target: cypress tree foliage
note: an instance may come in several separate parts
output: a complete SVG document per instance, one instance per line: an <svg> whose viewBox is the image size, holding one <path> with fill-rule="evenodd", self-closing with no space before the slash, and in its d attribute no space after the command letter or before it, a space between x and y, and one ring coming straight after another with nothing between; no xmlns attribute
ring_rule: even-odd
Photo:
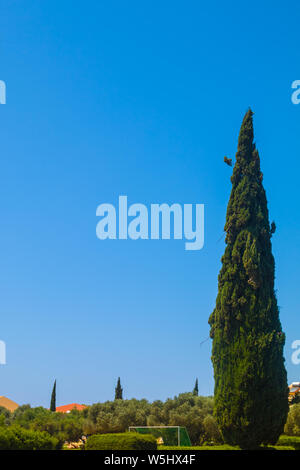
<svg viewBox="0 0 300 470"><path fill-rule="evenodd" d="M51 411L55 412L56 410L56 380L55 380L52 391L51 398L50 407L50 411Z"/></svg>
<svg viewBox="0 0 300 470"><path fill-rule="evenodd" d="M117 383L117 385L115 389L115 400L120 399L122 400L123 398L123 390L121 386L120 378L119 376Z"/></svg>
<svg viewBox="0 0 300 470"><path fill-rule="evenodd" d="M198 396L199 392L198 385L198 378L196 378L195 386L194 387L193 391L193 395Z"/></svg>
<svg viewBox="0 0 300 470"><path fill-rule="evenodd" d="M215 308L208 321L211 327L210 335L213 339L212 354L215 383L215 408L214 412L225 442L247 448L254 448L262 444L275 444L284 427L288 411L288 392L286 371L284 365L283 351L285 336L282 331L274 288L275 265L271 249L271 237L275 230L275 224L270 225L265 191L263 186L259 155L253 140L253 112L249 109L243 120L239 136L236 160L231 179L232 189L227 210L225 229L226 235L226 247L218 280L218 292Z"/></svg>

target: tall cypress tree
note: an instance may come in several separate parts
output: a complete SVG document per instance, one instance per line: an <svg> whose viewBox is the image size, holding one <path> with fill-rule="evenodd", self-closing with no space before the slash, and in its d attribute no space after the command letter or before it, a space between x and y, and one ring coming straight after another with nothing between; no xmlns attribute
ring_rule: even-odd
<svg viewBox="0 0 300 470"><path fill-rule="evenodd" d="M51 411L55 412L56 410L56 379L53 386L51 397L50 410Z"/></svg>
<svg viewBox="0 0 300 470"><path fill-rule="evenodd" d="M123 398L123 390L121 386L120 378L119 376L117 383L117 385L115 389L115 400L120 399L122 400Z"/></svg>
<svg viewBox="0 0 300 470"><path fill-rule="evenodd" d="M212 354L215 383L215 415L225 442L239 445L244 448L252 448L262 444L274 444L283 430L288 410L288 395L286 371L284 365L283 351L285 336L282 331L274 288L275 265L271 249L271 238L275 228L275 223L270 225L265 191L262 182L263 177L260 168L260 158L253 139L253 114L250 109L244 117L239 136L236 160L231 179L232 189L228 206L225 226L226 238L226 247L218 280L218 292L215 308L209 319L211 329L210 334L213 339Z"/></svg>
<svg viewBox="0 0 300 470"><path fill-rule="evenodd" d="M199 392L198 383L198 378L196 378L196 379L195 385L193 391L193 395L198 396Z"/></svg>

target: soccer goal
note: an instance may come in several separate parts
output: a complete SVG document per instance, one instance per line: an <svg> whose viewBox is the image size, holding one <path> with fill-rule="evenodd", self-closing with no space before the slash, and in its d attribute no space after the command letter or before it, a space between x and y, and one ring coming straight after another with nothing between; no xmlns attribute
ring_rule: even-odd
<svg viewBox="0 0 300 470"><path fill-rule="evenodd" d="M129 426L129 432L135 432L143 434L149 434L153 435L156 439L159 445L172 446L191 446L191 442L187 431L185 427L177 426Z"/></svg>

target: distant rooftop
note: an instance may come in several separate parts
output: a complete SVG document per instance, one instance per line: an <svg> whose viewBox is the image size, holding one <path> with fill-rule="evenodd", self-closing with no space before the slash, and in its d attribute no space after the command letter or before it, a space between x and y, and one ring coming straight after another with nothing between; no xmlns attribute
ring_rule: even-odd
<svg viewBox="0 0 300 470"><path fill-rule="evenodd" d="M0 406L1 406L7 409L12 412L16 410L19 406L18 404L8 398L4 396L0 396Z"/></svg>
<svg viewBox="0 0 300 470"><path fill-rule="evenodd" d="M289 398L288 398L290 403L292 403L295 398L295 397L299 397L300 393L300 382L294 382L290 385L289 386Z"/></svg>
<svg viewBox="0 0 300 470"><path fill-rule="evenodd" d="M78 404L76 403L72 403L74 404L65 405L57 407L56 408L56 412L66 413L70 413L73 409L76 409L80 411L88 407L85 405Z"/></svg>

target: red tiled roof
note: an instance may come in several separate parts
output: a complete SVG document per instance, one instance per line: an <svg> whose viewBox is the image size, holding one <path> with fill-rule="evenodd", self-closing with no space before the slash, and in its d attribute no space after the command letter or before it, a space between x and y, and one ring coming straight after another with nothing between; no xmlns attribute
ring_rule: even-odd
<svg viewBox="0 0 300 470"><path fill-rule="evenodd" d="M56 412L66 413L70 412L74 408L80 411L88 407L85 405L81 405L76 403L72 403L74 404L65 405L57 407L56 408Z"/></svg>

